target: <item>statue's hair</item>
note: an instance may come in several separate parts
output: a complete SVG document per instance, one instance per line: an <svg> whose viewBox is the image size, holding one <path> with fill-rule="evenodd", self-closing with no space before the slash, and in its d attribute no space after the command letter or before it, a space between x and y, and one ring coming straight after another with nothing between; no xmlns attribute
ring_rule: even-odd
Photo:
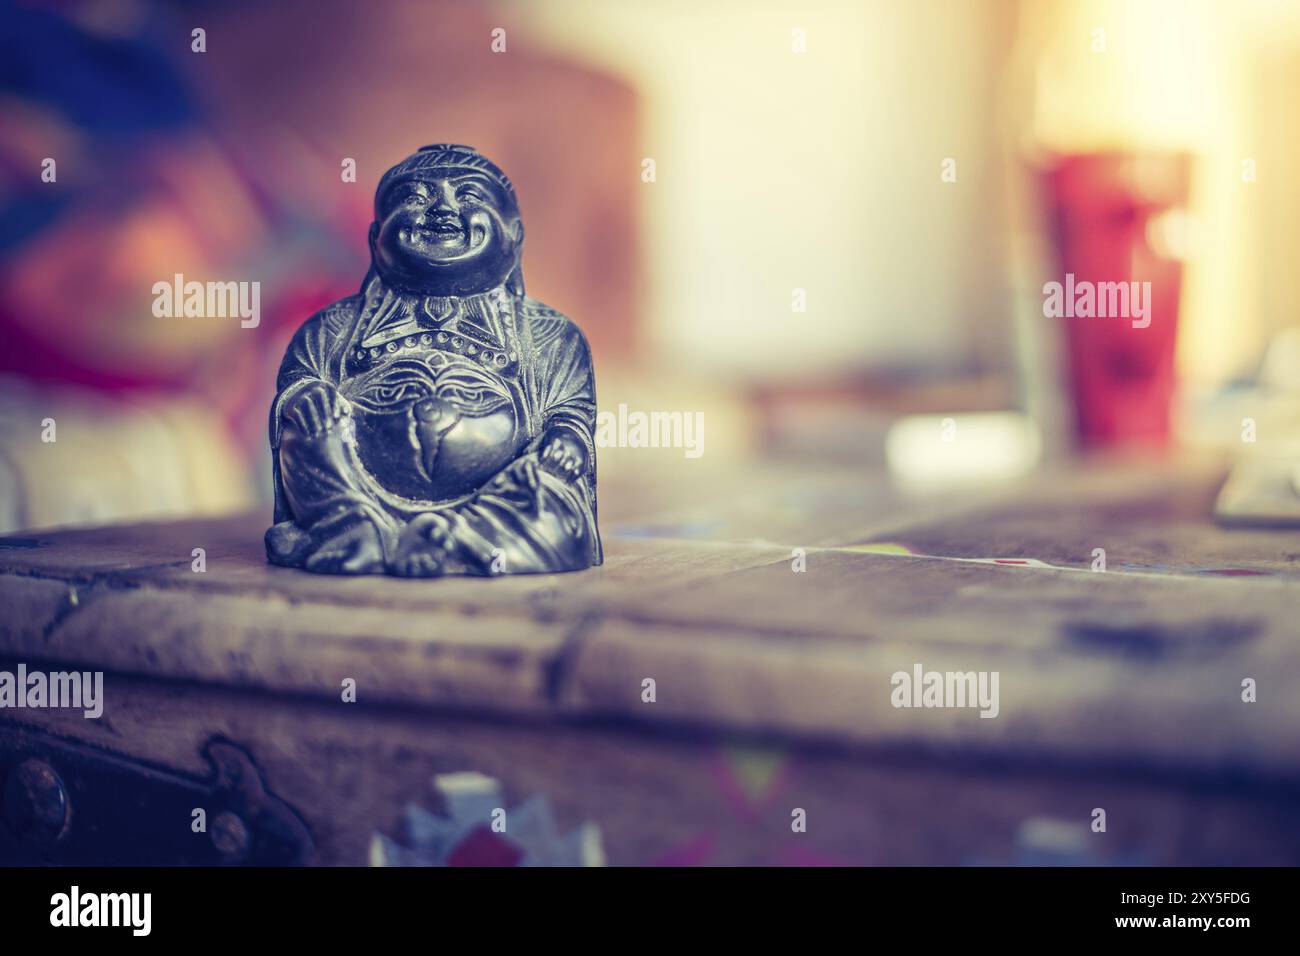
<svg viewBox="0 0 1300 956"><path fill-rule="evenodd" d="M454 144L434 144L424 146L389 169L381 178L375 193L375 208L377 218L381 215L384 198L390 189L399 183L419 178L433 169L473 169L484 173L497 184L517 208L517 199L513 185L503 171L492 162L472 147Z"/></svg>

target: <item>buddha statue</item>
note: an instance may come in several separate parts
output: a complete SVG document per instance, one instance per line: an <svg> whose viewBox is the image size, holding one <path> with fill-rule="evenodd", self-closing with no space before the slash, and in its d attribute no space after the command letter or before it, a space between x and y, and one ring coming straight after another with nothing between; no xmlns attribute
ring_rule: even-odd
<svg viewBox="0 0 1300 956"><path fill-rule="evenodd" d="M265 536L271 563L322 573L422 577L574 571L602 563L602 551L596 522L595 397L590 349L578 327L564 315L525 295L521 261L524 231L512 183L498 167L471 147L446 144L424 147L387 171L378 184L369 241L372 263L358 293L321 310L297 329L280 367L270 421L275 497L274 523Z"/></svg>

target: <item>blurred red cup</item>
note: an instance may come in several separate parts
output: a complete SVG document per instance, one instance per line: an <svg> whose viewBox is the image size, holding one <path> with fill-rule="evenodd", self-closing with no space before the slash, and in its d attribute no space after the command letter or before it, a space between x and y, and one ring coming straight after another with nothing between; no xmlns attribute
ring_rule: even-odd
<svg viewBox="0 0 1300 956"><path fill-rule="evenodd" d="M1043 319L1062 322L1079 442L1085 449L1136 445L1161 448L1168 443L1176 379L1174 363L1182 265L1160 236L1175 231L1185 218L1191 162L1187 154L1103 153L1060 155L1046 173L1047 202L1058 270L1050 279L1061 284L1063 292L1081 294L1088 282L1096 289L1115 289L1102 283L1138 283L1128 288L1142 297L1129 299L1127 316L1074 315ZM1146 315L1135 314L1140 303Z"/></svg>

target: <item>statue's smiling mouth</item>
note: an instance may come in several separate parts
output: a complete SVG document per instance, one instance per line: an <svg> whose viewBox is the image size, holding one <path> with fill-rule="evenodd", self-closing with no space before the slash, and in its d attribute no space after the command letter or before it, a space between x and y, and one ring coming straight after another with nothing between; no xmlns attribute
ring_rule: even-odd
<svg viewBox="0 0 1300 956"><path fill-rule="evenodd" d="M442 241L463 241L467 235L466 229L459 217L452 215L435 217L431 223L420 226L413 230L415 237L427 242Z"/></svg>
<svg viewBox="0 0 1300 956"><path fill-rule="evenodd" d="M429 257L428 264L442 267L451 267L474 258L480 254L490 241L491 231L487 222L472 216L467 223L456 215L448 214L424 220L418 224L410 224L401 231L403 241L421 250L422 254Z"/></svg>

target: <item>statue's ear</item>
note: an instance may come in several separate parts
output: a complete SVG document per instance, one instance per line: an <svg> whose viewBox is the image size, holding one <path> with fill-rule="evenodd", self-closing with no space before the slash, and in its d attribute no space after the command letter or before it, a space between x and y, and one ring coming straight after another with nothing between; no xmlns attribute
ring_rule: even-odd
<svg viewBox="0 0 1300 956"><path fill-rule="evenodd" d="M505 282L506 287L512 294L522 297L526 294L523 281L521 260L524 235L524 227L521 217L516 216L511 222L508 228L513 240L515 251L515 265Z"/></svg>
<svg viewBox="0 0 1300 956"><path fill-rule="evenodd" d="M368 231L368 245L372 262L376 261L376 242L379 229L379 222L372 222Z"/></svg>
<svg viewBox="0 0 1300 956"><path fill-rule="evenodd" d="M517 265L510 273L505 282L505 286L510 293L519 297L526 296L521 267Z"/></svg>

